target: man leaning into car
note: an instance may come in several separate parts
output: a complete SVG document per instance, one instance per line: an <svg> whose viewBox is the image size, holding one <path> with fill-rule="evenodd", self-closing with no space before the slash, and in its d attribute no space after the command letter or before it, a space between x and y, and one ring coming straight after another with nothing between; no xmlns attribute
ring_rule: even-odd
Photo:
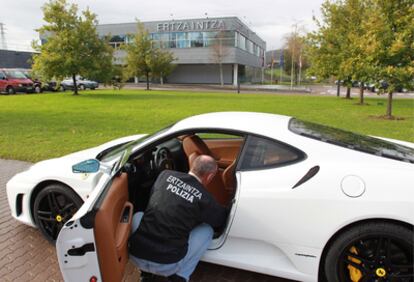
<svg viewBox="0 0 414 282"><path fill-rule="evenodd" d="M212 195L205 188L212 180L218 169L216 161L212 157L205 155L200 155L193 161L189 173L167 170L163 171L158 177L152 188L148 206L144 213L139 212L134 215L132 226L133 233L130 238L130 258L141 270L141 281L151 281L156 277L152 274L168 277L169 281L188 281L199 261L207 249L213 237L213 229L224 225L227 214L226 209L216 202Z"/></svg>

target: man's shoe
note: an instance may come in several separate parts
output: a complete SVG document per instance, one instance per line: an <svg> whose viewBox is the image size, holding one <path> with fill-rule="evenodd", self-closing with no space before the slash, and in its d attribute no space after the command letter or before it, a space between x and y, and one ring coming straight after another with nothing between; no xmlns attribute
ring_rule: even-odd
<svg viewBox="0 0 414 282"><path fill-rule="evenodd" d="M169 275L168 280L170 282L186 282L186 279L182 277L175 274L170 276Z"/></svg>

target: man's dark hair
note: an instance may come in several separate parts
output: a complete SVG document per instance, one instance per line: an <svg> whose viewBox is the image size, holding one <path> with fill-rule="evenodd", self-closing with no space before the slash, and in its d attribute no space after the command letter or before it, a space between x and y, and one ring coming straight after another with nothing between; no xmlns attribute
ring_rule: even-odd
<svg viewBox="0 0 414 282"><path fill-rule="evenodd" d="M195 174L200 177L202 177L210 173L215 173L218 167L216 161L211 156L205 155L200 155L193 161L191 171Z"/></svg>

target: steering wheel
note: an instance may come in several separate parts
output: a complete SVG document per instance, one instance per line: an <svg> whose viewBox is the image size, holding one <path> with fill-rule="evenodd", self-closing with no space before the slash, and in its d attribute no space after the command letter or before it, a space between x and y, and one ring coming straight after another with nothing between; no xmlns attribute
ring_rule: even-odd
<svg viewBox="0 0 414 282"><path fill-rule="evenodd" d="M157 149L154 155L154 160L155 168L160 172L166 169L173 170L174 170L175 167L173 158L171 153L168 148L164 147L162 147Z"/></svg>

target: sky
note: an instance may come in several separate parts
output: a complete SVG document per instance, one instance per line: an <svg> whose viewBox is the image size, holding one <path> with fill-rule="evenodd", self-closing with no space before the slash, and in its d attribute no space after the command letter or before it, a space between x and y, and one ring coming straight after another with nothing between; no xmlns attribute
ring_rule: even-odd
<svg viewBox="0 0 414 282"><path fill-rule="evenodd" d="M92 1L82 0L74 1L68 0L68 2L78 4L80 11L88 7L97 15L100 24L133 22L137 19L141 21L145 21L211 17L232 16L237 16L264 40L267 44L267 50L283 47L285 36L292 31L292 26L296 23L301 26L307 31L313 31L316 27L311 17L320 17L320 6L324 0L206 0L202 1L190 0L154 0L150 1L130 0L99 0ZM43 17L41 9L46 0L0 0L1 11L0 16L0 23L4 24L6 41L8 49L29 50L31 41L39 38L38 33L34 30L43 25Z"/></svg>

